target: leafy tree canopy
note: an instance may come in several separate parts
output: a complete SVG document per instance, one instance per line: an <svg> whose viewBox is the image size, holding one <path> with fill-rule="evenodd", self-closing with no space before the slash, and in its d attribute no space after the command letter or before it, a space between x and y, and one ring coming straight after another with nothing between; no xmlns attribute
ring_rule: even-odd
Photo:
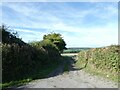
<svg viewBox="0 0 120 90"><path fill-rule="evenodd" d="M65 47L66 45L66 44L64 40L61 35L62 34L56 33L51 33L43 36L43 40L48 40L54 44L60 52L64 52L62 51L67 48Z"/></svg>

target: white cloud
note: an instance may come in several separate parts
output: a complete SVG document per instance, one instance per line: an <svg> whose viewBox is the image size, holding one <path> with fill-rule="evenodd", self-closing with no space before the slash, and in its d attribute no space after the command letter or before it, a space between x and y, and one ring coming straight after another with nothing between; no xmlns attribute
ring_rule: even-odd
<svg viewBox="0 0 120 90"><path fill-rule="evenodd" d="M23 29L13 29L19 32L30 33L32 33L35 34L39 32L29 30L25 29L27 30Z"/></svg>
<svg viewBox="0 0 120 90"><path fill-rule="evenodd" d="M45 36L45 33L31 30L25 29L13 29L19 33L20 38L22 38L22 40L26 41L24 42L35 41L41 41L43 37L44 34ZM22 31L22 35L21 33ZM23 33L24 33L24 34L23 35Z"/></svg>
<svg viewBox="0 0 120 90"><path fill-rule="evenodd" d="M35 2L36 6L32 6L35 4L33 3L8 3L4 5L16 11L17 12L19 12L19 14L24 15L26 16L24 17L18 18L23 22L19 23L21 24L21 26L27 27L25 26L29 27L32 26L34 28L42 27L45 28L49 28L54 24L59 25L59 23L63 23L65 24L64 22L66 17L69 17L69 21L71 21L67 23L70 24L68 23L73 24L76 22L77 25L77 23L82 24L83 20L85 20L87 16L91 15L96 16L99 18L103 18L103 19L107 18L107 19L111 18L112 15L117 15L117 11L116 8L111 5L110 6L108 5L110 7L106 7L100 3L96 4L96 7L95 8L91 8L86 10L80 10L79 12L78 7L76 10L74 7L70 7L65 4L66 3L58 4L54 4L52 5L46 4L46 6L52 6L47 11L43 9L41 9L42 6L41 7L42 3L39 6L41 6L38 9L37 2L36 4ZM107 10L106 11L110 13L101 13L101 9L102 11L105 7L105 9L107 8ZM51 10L52 8L56 8L54 7L59 7L59 10ZM15 23L14 22L14 27L15 25L19 26L19 24ZM45 5L43 4L44 7ZM61 6L62 4L62 8Z"/></svg>
<svg viewBox="0 0 120 90"><path fill-rule="evenodd" d="M49 30L43 33L42 32L38 33L37 31L26 30L14 29L21 32L32 33L33 33L32 37L31 35L25 35L23 36L27 42L32 40L42 40L43 35L47 34L45 33L50 33L52 31L58 32L59 34L59 30L61 32L63 33L61 33L64 38L65 42L66 40L67 46L68 47L76 46L76 47L80 46L89 47L93 46L94 48L95 44L97 46L102 46L106 45L117 44L118 40L118 25L116 24L109 23L103 27L97 27L89 28L81 27L81 28L79 27L69 26L61 22L60 22L56 24L52 24L54 25L48 28L48 27L45 28L49 29ZM70 34L66 34L66 32L70 32ZM72 33L74 34L71 34Z"/></svg>
<svg viewBox="0 0 120 90"><path fill-rule="evenodd" d="M108 24L110 25L104 26L106 27L96 28L96 27L91 29L91 28L86 29L85 27L85 29L83 28L76 31L76 34L75 36L74 33L75 31L73 30L72 29L73 34L71 34L69 35L64 33L63 35L65 40L66 41L68 45L66 46L71 47L75 46L77 47L81 46L82 47L92 47L96 46L97 47L101 46L105 46L113 44L118 44L118 29L116 24L116 26L112 25Z"/></svg>
<svg viewBox="0 0 120 90"><path fill-rule="evenodd" d="M108 19L113 18L111 17L116 17L117 19L118 13L118 3L107 3L106 1L106 6L104 2L104 4L102 3L100 3L96 4L96 10L97 10L95 14L95 16L99 17L99 18L107 20Z"/></svg>
<svg viewBox="0 0 120 90"><path fill-rule="evenodd" d="M11 4L7 3L9 4L4 4L5 6L10 8L17 12L21 15L21 21L16 20L16 22L14 22L10 21L5 18L4 18L6 22L8 22L13 26L19 27L19 26L28 28L32 27L33 28L43 28L49 30L45 32L39 32L31 30L23 29L14 29L19 32L24 32L25 34L20 34L24 41L28 42L30 40L42 40L43 35L52 31L58 32L60 31L66 42L68 47L73 46L102 46L117 43L118 39L117 28L117 21L112 22L112 18L115 16L117 16L117 8L112 5L105 7L104 5L100 4L96 4L95 7L89 8L85 10L79 10L78 8L70 7L65 4L62 4L62 7L60 6L61 4L55 4L53 5L45 4L50 6L51 7L47 10L43 9L40 8L43 6L38 7L36 6L32 6L32 3L30 4L21 5L25 3L17 4ZM92 21L86 20L86 17L89 16L89 15L99 17L97 18L103 19L106 23L103 25L95 23L95 24L96 25L87 27L86 24L90 24L94 22L95 20ZM52 10L52 8L56 8L55 7L60 9ZM70 22L66 23L65 21L68 20L68 18ZM83 22L84 20L89 21L84 23ZM102 13L102 11L107 11L107 13L105 12ZM70 33L69 36L66 32ZM108 19L111 22L107 22ZM102 21L101 19L101 23L103 23ZM27 34L25 33L29 33L31 34Z"/></svg>

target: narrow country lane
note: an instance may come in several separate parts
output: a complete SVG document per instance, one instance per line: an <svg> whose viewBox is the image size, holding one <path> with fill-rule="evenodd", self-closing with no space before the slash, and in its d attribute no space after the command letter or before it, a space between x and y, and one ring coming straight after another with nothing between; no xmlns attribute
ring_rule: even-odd
<svg viewBox="0 0 120 90"><path fill-rule="evenodd" d="M43 79L35 80L25 85L18 87L17 88L17 89L22 90L26 89L27 88L118 88L118 85L110 81L104 79L100 77L91 75L88 73L87 73L83 70L79 70L74 67L74 58L76 57L72 57L76 55L74 55L70 55L72 56L68 58L71 58L71 60L67 60L60 66L55 70L48 75L48 78ZM63 70L66 63L69 63L69 71L64 73L62 72L65 70Z"/></svg>

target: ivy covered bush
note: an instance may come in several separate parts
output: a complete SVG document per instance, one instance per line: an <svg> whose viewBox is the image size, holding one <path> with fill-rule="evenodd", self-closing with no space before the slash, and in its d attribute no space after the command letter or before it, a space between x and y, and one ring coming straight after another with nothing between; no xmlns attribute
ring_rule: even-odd
<svg viewBox="0 0 120 90"><path fill-rule="evenodd" d="M95 48L88 50L79 52L78 58L78 62L82 64L80 65L81 69L83 67L86 65L86 66L89 65L95 69L99 69L104 70L107 72L114 72L118 74L119 69L120 67L119 63L120 49L120 45L113 45L109 46L101 48Z"/></svg>

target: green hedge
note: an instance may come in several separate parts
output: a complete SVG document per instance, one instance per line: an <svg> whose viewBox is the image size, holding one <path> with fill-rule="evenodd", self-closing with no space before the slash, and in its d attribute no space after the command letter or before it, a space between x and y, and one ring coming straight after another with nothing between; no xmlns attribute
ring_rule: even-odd
<svg viewBox="0 0 120 90"><path fill-rule="evenodd" d="M119 55L120 50L120 46L114 45L112 45L107 47L101 48L96 48L85 51L81 51L78 56L78 62L81 63L81 68L84 67L86 66L84 65L89 65L95 69L99 69L104 70L107 72L114 72L118 73L118 71L120 67L120 65L118 65L119 56L120 54Z"/></svg>
<svg viewBox="0 0 120 90"><path fill-rule="evenodd" d="M58 50L55 46L54 44L47 40L44 40L40 42L34 42L30 45L24 42L17 36L17 32L10 32L8 28L4 25L3 25L1 26L0 27L0 31L2 31L2 35L3 35L2 39L2 43L0 43L0 47L2 47L2 51L0 48L0 50L2 53L2 79L3 83L24 79L31 77L33 75L40 73L40 75L44 73L44 69L46 69L45 71L50 69L58 64L60 60L60 54ZM43 73L39 72L42 71Z"/></svg>
<svg viewBox="0 0 120 90"><path fill-rule="evenodd" d="M3 73L2 77L3 83L5 82L9 82L9 81L22 79L28 76L32 73L37 71L37 69L42 69L44 67L48 67L53 63L58 62L58 59L60 56L59 52L50 44L47 44L47 46L33 47L29 45L20 46L17 44L1 44L2 48L2 70L3 68L2 75Z"/></svg>

